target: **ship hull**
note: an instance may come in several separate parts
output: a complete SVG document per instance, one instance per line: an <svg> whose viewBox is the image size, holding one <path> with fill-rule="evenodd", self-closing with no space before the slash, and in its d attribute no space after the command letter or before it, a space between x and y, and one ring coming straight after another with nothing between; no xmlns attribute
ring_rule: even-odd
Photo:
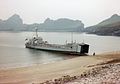
<svg viewBox="0 0 120 84"><path fill-rule="evenodd" d="M40 50L45 51L54 52L66 54L79 55L87 55L87 54L74 51L75 50L70 50L62 49L54 48L48 47L50 48L46 47L34 46L26 46L26 48Z"/></svg>

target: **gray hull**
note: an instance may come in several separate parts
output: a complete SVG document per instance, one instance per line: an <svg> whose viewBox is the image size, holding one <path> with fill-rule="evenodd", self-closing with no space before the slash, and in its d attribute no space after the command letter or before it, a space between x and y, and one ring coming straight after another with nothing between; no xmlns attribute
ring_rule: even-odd
<svg viewBox="0 0 120 84"><path fill-rule="evenodd" d="M47 47L35 46L31 45L27 46L26 44L26 48L28 48L33 49L46 51L55 52L67 54L71 54L80 55L88 55L84 53L79 52L81 51L77 52L76 50L71 49L67 49L57 48Z"/></svg>

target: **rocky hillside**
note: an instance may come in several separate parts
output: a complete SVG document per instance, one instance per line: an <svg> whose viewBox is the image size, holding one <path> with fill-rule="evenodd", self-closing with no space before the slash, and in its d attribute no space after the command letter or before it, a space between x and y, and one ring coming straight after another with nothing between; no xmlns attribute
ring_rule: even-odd
<svg viewBox="0 0 120 84"><path fill-rule="evenodd" d="M120 36L120 16L116 14L113 15L109 18L103 21L96 25L89 27L88 27L84 30L88 33L96 34L101 35L109 35Z"/></svg>

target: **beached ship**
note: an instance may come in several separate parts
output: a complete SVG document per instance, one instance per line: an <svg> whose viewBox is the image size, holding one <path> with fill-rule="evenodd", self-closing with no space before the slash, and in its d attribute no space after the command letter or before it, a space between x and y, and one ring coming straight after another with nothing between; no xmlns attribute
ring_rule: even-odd
<svg viewBox="0 0 120 84"><path fill-rule="evenodd" d="M67 43L63 45L57 44L51 44L46 41L44 41L42 37L39 37L37 33L37 28L36 30L36 36L34 36L34 37L30 39L26 39L26 43L25 44L26 48L36 49L41 50L58 52L70 54L87 55L86 54L88 53L89 49L89 45L84 43L78 43L71 41L71 43Z"/></svg>

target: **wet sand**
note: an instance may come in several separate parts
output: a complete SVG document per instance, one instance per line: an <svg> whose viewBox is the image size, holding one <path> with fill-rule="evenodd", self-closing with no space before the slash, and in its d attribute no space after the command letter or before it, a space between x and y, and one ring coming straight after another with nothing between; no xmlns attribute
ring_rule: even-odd
<svg viewBox="0 0 120 84"><path fill-rule="evenodd" d="M100 55L92 56L85 56L77 57L72 59L56 62L47 64L43 64L37 65L26 67L16 68L4 70L0 70L0 83L2 84L6 83L7 84L25 84L38 83L45 82L43 81L59 78L66 75L75 76L80 76L83 72L87 71L92 68L95 67L97 66L95 65L99 65L107 63L107 62L112 63L113 63L112 59L117 60L118 63L120 61L116 59L120 59L120 53L119 51L117 52L105 53ZM114 62L116 62L115 60Z"/></svg>

